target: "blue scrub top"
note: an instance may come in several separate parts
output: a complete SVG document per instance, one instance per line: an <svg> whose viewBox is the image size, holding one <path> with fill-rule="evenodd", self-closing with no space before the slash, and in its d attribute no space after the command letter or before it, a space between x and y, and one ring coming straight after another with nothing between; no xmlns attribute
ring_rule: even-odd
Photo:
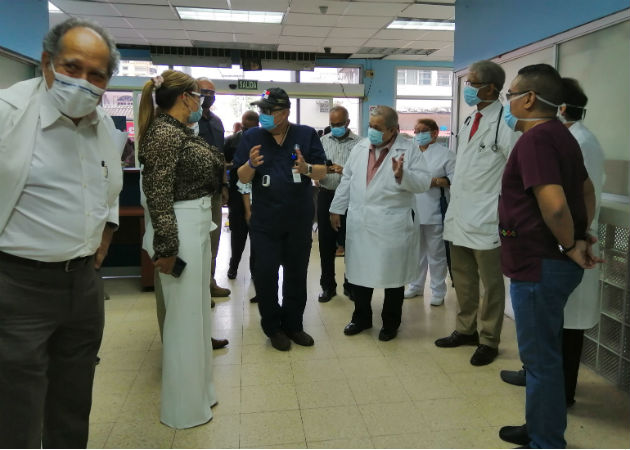
<svg viewBox="0 0 630 450"><path fill-rule="evenodd" d="M311 178L302 174L300 183L294 183L292 169L295 162L291 157L297 143L306 162L312 164L325 164L326 156L320 140L315 130L310 126L291 124L284 142L282 146L278 145L271 133L262 128L252 128L243 133L233 161L235 170L248 161L250 149L257 145L262 145L260 152L264 158L264 163L257 168L252 183L252 207L251 228L262 230L277 230L300 223L312 223L314 210ZM269 175L269 186L263 186L264 175Z"/></svg>

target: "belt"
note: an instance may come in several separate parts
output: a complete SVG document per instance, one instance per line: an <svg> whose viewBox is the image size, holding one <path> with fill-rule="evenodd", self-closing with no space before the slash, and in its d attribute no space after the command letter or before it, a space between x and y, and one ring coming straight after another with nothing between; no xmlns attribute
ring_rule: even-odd
<svg viewBox="0 0 630 450"><path fill-rule="evenodd" d="M88 263L91 259L93 255L71 259L69 260L57 262L46 262L24 258L13 255L0 251L0 260L40 269L45 269L62 270L65 272L70 272L74 271Z"/></svg>

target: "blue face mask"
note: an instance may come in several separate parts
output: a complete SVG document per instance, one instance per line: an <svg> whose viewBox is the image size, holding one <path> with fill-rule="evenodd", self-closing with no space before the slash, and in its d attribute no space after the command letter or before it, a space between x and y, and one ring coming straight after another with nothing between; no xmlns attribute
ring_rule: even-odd
<svg viewBox="0 0 630 450"><path fill-rule="evenodd" d="M383 141L383 135L384 133L375 129L370 127L368 130L368 138L371 144L377 146L381 145Z"/></svg>
<svg viewBox="0 0 630 450"><path fill-rule="evenodd" d="M189 122L187 123L194 123L199 122L202 116L202 109L200 105L199 110L191 112L188 117L187 121Z"/></svg>
<svg viewBox="0 0 630 450"><path fill-rule="evenodd" d="M331 133L333 136L338 138L344 136L347 130L348 129L344 126L340 127L331 127Z"/></svg>
<svg viewBox="0 0 630 450"><path fill-rule="evenodd" d="M431 132L421 132L414 135L414 141L416 145L421 146L425 146L429 144L432 140Z"/></svg>
<svg viewBox="0 0 630 450"><path fill-rule="evenodd" d="M466 103L470 106L474 106L478 104L482 101L477 95L479 90L488 85L483 85L478 88L468 85L464 86L464 99Z"/></svg>
<svg viewBox="0 0 630 450"><path fill-rule="evenodd" d="M274 117L273 115L261 113L259 116L259 120L261 127L265 129L266 130L271 130L275 128Z"/></svg>
<svg viewBox="0 0 630 450"><path fill-rule="evenodd" d="M504 104L503 117L504 121L509 128L513 130L515 130L516 125L518 121L516 117L512 115L510 108L510 102L508 102L505 106Z"/></svg>

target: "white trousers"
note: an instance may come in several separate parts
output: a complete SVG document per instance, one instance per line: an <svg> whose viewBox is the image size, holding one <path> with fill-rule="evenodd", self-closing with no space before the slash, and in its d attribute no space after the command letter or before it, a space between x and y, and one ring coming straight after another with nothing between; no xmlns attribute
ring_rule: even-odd
<svg viewBox="0 0 630 450"><path fill-rule="evenodd" d="M409 289L416 289L423 292L428 270L430 271L431 288L433 297L443 299L446 295L447 290L446 283L446 278L448 269L445 246L443 239L443 224L434 224L430 225L420 225L420 257L419 276L416 280L409 284Z"/></svg>
<svg viewBox="0 0 630 450"><path fill-rule="evenodd" d="M192 427L208 422L212 417L211 406L216 403L216 395L212 379L211 309L210 288L210 266L211 262L210 231L212 224L211 201L209 196L196 200L176 202L174 206L178 226L179 248L178 256L187 263L180 278L160 273L160 278L164 295L166 311L163 334L163 359L161 405L161 421L168 426L179 429Z"/></svg>

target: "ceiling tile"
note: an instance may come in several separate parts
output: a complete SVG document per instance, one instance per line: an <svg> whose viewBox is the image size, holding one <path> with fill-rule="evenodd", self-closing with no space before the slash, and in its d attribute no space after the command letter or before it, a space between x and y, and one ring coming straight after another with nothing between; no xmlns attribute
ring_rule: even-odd
<svg viewBox="0 0 630 450"><path fill-rule="evenodd" d="M107 30L108 31L114 36L117 41L118 39L119 38L140 38L140 36L136 30L131 28L118 28L108 27Z"/></svg>
<svg viewBox="0 0 630 450"><path fill-rule="evenodd" d="M149 43L146 39L140 38L119 38L121 39L116 39L117 44L138 45L149 45Z"/></svg>
<svg viewBox="0 0 630 450"><path fill-rule="evenodd" d="M206 32L198 31L187 31L188 35L191 40L205 41L214 42L234 42L233 33L222 33L210 31L204 31Z"/></svg>
<svg viewBox="0 0 630 450"><path fill-rule="evenodd" d="M278 44L278 36L266 35L244 34L235 34L236 43L237 42L253 44Z"/></svg>
<svg viewBox="0 0 630 450"><path fill-rule="evenodd" d="M115 7L123 16L130 17L158 19L170 19L174 20L179 18L177 16L171 8L167 6L148 6L124 4L119 4Z"/></svg>
<svg viewBox="0 0 630 450"><path fill-rule="evenodd" d="M377 31L390 23L394 18L393 14L389 16L384 16L380 17L376 16L343 16L341 20L338 22L339 26L347 27L370 28L374 28L374 31Z"/></svg>
<svg viewBox="0 0 630 450"><path fill-rule="evenodd" d="M154 5L161 5L168 6L169 2L169 0L108 0L107 2L112 4L114 5L119 3L122 4L133 4Z"/></svg>
<svg viewBox="0 0 630 450"><path fill-rule="evenodd" d="M384 29L375 33L373 37L379 39L396 39L413 40L417 39L421 36L427 32L422 31L414 30Z"/></svg>
<svg viewBox="0 0 630 450"><path fill-rule="evenodd" d="M205 8L226 9L230 8L227 0L170 0L170 3L174 6L183 6Z"/></svg>
<svg viewBox="0 0 630 450"><path fill-rule="evenodd" d="M96 16L77 15L83 18L92 20L97 23L104 27L108 28L112 27L117 28L129 28L130 26L129 22L125 18L121 17Z"/></svg>
<svg viewBox="0 0 630 450"><path fill-rule="evenodd" d="M452 43L447 42L443 41L437 41L420 40L416 41L410 41L404 48L423 49L440 49L446 46L452 46Z"/></svg>
<svg viewBox="0 0 630 450"><path fill-rule="evenodd" d="M295 13L299 13L322 14L318 6L327 6L327 14L334 15L340 15L344 13L350 2L346 1L328 1L320 0L316 1L310 0L292 0L290 8L291 12Z"/></svg>
<svg viewBox="0 0 630 450"><path fill-rule="evenodd" d="M286 19L282 22L286 25L294 25L317 26L334 26L337 22L341 16L328 14L327 15L307 14L290 13L284 18Z"/></svg>
<svg viewBox="0 0 630 450"><path fill-rule="evenodd" d="M190 37L187 31L183 30L154 29L153 29L139 29L136 31L149 40L153 38L174 39L189 39Z"/></svg>
<svg viewBox="0 0 630 450"><path fill-rule="evenodd" d="M279 36L277 43L284 45L288 45L292 44L293 45L318 46L323 45L324 38L318 37L308 37L286 36Z"/></svg>
<svg viewBox="0 0 630 450"><path fill-rule="evenodd" d="M55 0L54 4L65 13L72 15L108 16L118 16L120 15L114 7L108 3L103 3L69 0Z"/></svg>
<svg viewBox="0 0 630 450"><path fill-rule="evenodd" d="M428 5L424 4L415 4L404 9L400 15L402 17L431 19L452 19L455 15L455 11L453 6Z"/></svg>
<svg viewBox="0 0 630 450"><path fill-rule="evenodd" d="M327 37L332 27L315 27L301 26L285 25L282 30L282 35L289 36L302 36L323 37Z"/></svg>
<svg viewBox="0 0 630 450"><path fill-rule="evenodd" d="M426 40L445 41L454 42L454 31L428 31L426 32L419 32L423 34L419 34L414 40Z"/></svg>
<svg viewBox="0 0 630 450"><path fill-rule="evenodd" d="M362 46L366 39L364 38L349 38L341 39L331 36L324 41L324 46L356 46Z"/></svg>
<svg viewBox="0 0 630 450"><path fill-rule="evenodd" d="M62 13L57 13L53 14L49 14L49 28L52 28L70 18L71 17L67 15Z"/></svg>
<svg viewBox="0 0 630 450"><path fill-rule="evenodd" d="M334 38L342 38L346 37L353 38L368 38L373 36L376 31L375 29L367 28L352 28L336 27L332 29L329 37Z"/></svg>
<svg viewBox="0 0 630 450"><path fill-rule="evenodd" d="M235 23L233 22L216 22L202 21L182 20L177 22L178 28L182 27L187 30L201 31L228 32L233 32Z"/></svg>
<svg viewBox="0 0 630 450"><path fill-rule="evenodd" d="M408 4L402 3L370 3L361 1L359 2L351 2L348 7L345 13L347 15L372 16L384 16L399 15L400 12L408 6Z"/></svg>
<svg viewBox="0 0 630 450"><path fill-rule="evenodd" d="M323 53L323 49L321 47L311 46L304 46L285 44L280 44L278 47L278 51L293 52L302 52L319 53Z"/></svg>
<svg viewBox="0 0 630 450"><path fill-rule="evenodd" d="M268 11L278 11L282 12L286 11L289 5L289 0L266 0L262 1L258 0L254 1L250 0L231 0L232 9L237 10L245 10Z"/></svg>
<svg viewBox="0 0 630 450"><path fill-rule="evenodd" d="M258 34L279 35L282 30L282 25L278 24L269 24L247 23L232 23L234 32L238 33L253 34Z"/></svg>
<svg viewBox="0 0 630 450"><path fill-rule="evenodd" d="M331 48L331 52L334 53L353 53L359 50L360 46L332 46Z"/></svg>
<svg viewBox="0 0 630 450"><path fill-rule="evenodd" d="M408 41L404 40L396 40L370 39L366 41L365 46L370 47L379 47L388 48L397 47L401 48L405 47Z"/></svg>
<svg viewBox="0 0 630 450"><path fill-rule="evenodd" d="M154 38L150 40L150 45L162 46L166 46L187 47L191 47L193 46L190 40L186 39L187 40L171 39L160 39Z"/></svg>

